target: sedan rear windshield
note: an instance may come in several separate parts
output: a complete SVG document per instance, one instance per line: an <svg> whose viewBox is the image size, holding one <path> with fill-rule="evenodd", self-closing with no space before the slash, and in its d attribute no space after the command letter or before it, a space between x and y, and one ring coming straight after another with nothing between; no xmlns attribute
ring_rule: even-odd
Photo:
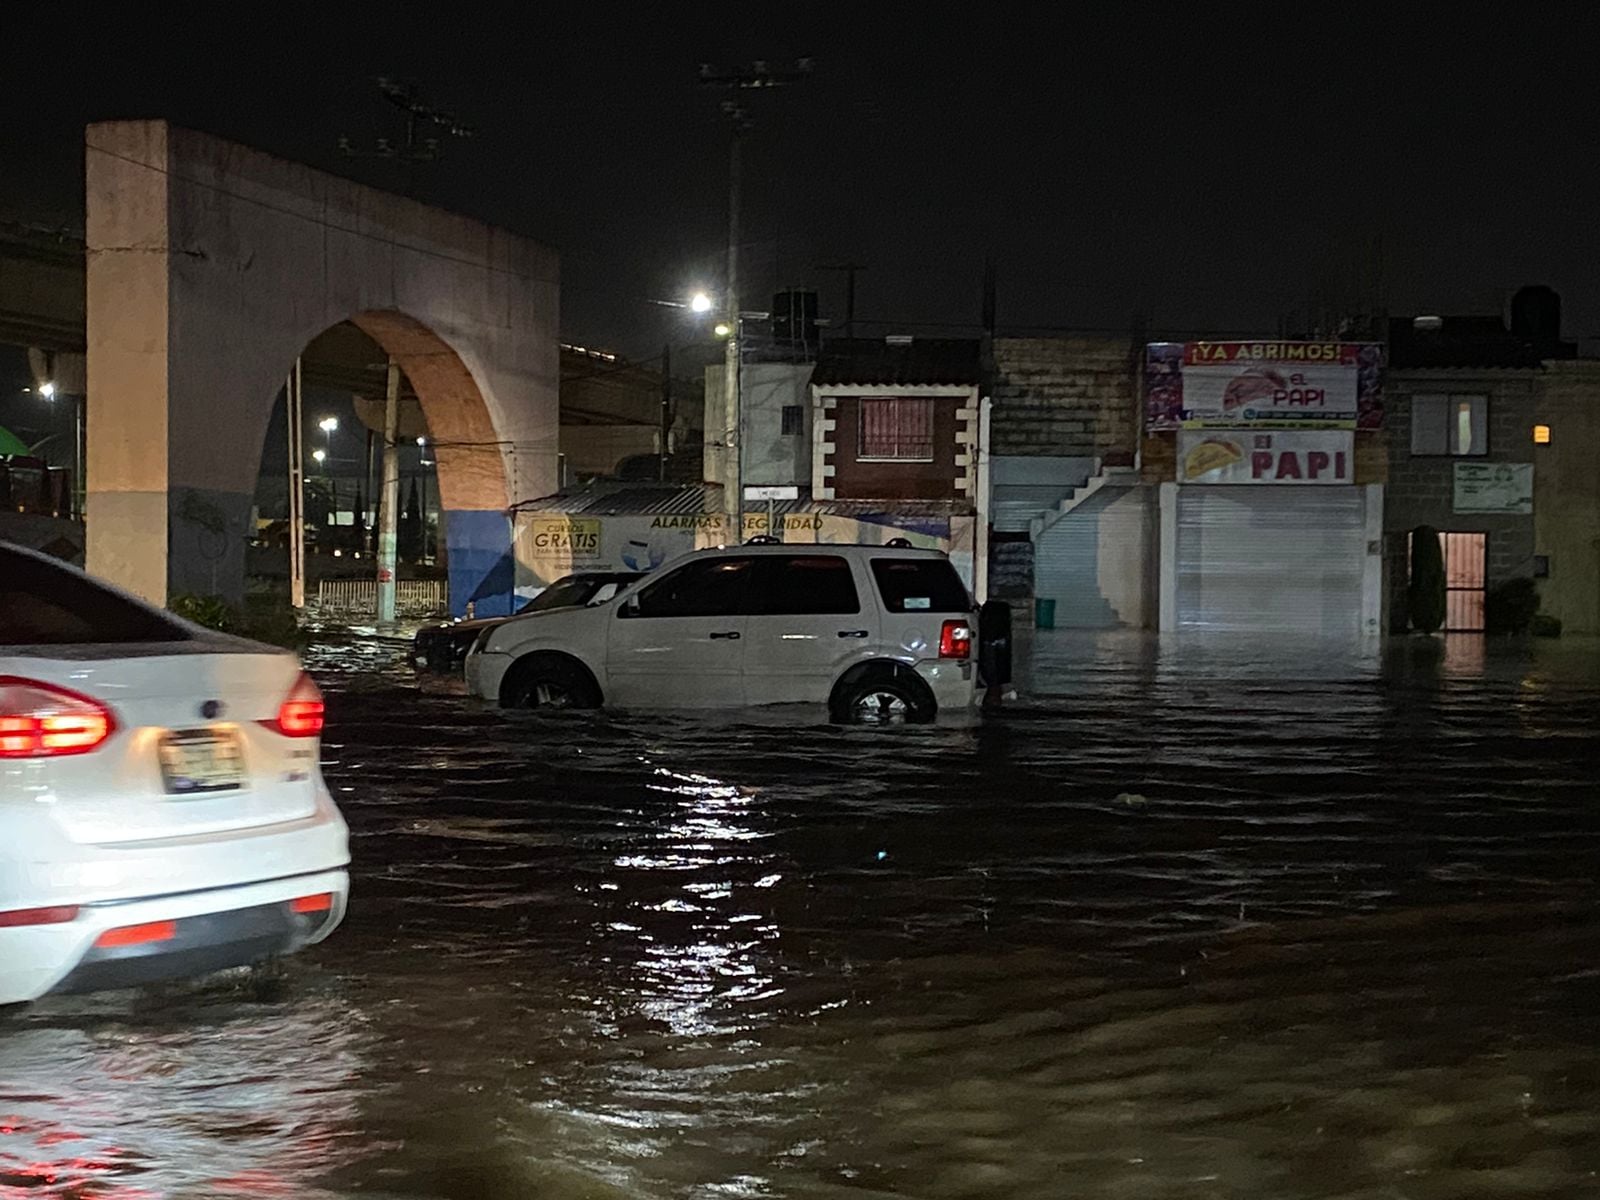
<svg viewBox="0 0 1600 1200"><path fill-rule="evenodd" d="M887 611L895 612L967 613L974 607L966 588L952 564L945 558L872 558L871 568Z"/></svg>
<svg viewBox="0 0 1600 1200"><path fill-rule="evenodd" d="M78 573L33 556L0 548L0 645L55 645L189 641L190 635L182 626L158 613L98 585Z"/></svg>

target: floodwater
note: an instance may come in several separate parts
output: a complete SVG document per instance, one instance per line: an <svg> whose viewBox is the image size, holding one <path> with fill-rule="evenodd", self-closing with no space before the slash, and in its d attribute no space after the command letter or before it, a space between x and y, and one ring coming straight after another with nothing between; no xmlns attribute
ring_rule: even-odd
<svg viewBox="0 0 1600 1200"><path fill-rule="evenodd" d="M140 1197L930 1197L1421 1200L1600 1196L1600 753L1600 650L1584 644L1398 643L1381 657L1249 640L1057 636L1042 637L1021 673L1025 699L1000 717L936 728L839 732L811 715L506 717L417 687L382 645L328 645L308 656L331 699L325 773L354 830L354 907L338 935L274 973L154 994L48 1000L0 1023L0 1197Z"/></svg>

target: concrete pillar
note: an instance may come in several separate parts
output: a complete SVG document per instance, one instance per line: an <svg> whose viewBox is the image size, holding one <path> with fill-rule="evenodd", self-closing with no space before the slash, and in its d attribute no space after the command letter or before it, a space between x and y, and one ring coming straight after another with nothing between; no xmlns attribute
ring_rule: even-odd
<svg viewBox="0 0 1600 1200"><path fill-rule="evenodd" d="M1178 628L1178 485L1172 481L1159 484L1159 558L1158 629L1164 633L1176 632Z"/></svg>
<svg viewBox="0 0 1600 1200"><path fill-rule="evenodd" d="M168 566L168 313L169 287L167 126L140 122L91 127L86 154L86 302L87 346L86 569L111 580L155 603L166 602Z"/></svg>

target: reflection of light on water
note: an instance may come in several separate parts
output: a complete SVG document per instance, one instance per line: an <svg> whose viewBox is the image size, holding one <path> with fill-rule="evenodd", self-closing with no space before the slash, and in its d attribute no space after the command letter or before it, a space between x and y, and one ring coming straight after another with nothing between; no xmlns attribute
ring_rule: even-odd
<svg viewBox="0 0 1600 1200"><path fill-rule="evenodd" d="M748 885L741 880L742 868L766 863L741 848L768 836L750 822L755 792L709 776L656 767L647 789L674 798L675 807L665 826L653 835L661 845L652 852L617 856L612 865L626 871L687 873L691 877L676 885L668 895L642 895L630 905L636 916L606 925L609 936L629 936L639 947L640 986L634 1010L685 1037L736 1031L743 1006L780 996L783 991L771 967L770 943L778 939L778 926L762 914L740 911L738 893L750 887L772 888L782 877L766 869Z"/></svg>
<svg viewBox="0 0 1600 1200"><path fill-rule="evenodd" d="M355 1047L360 1032L343 1006L300 997L281 1005L251 1005L202 997L181 1006L176 1027L167 1020L152 1029L105 1011L107 1000L47 1002L19 1019L0 1040L0 1195L63 1195L125 1200L172 1195L309 1195L313 1181L363 1151L351 1133L360 1127L352 1082L363 1072Z"/></svg>

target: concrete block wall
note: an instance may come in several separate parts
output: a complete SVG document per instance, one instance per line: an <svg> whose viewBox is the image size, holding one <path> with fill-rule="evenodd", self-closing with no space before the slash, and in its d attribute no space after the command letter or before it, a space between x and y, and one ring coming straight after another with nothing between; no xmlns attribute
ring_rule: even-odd
<svg viewBox="0 0 1600 1200"><path fill-rule="evenodd" d="M1562 620L1564 634L1600 634L1600 465L1600 361L1551 362L1541 378L1535 420L1550 427L1551 442L1531 447L1535 469L1535 513L1536 553L1548 557L1549 575L1539 583L1542 611Z"/></svg>
<svg viewBox="0 0 1600 1200"><path fill-rule="evenodd" d="M1090 456L1131 463L1139 438L1139 386L1136 349L1132 335L1122 336L1082 334L1040 338L996 338L993 344L995 370L991 440L994 455Z"/></svg>
<svg viewBox="0 0 1600 1200"><path fill-rule="evenodd" d="M1385 562L1391 629L1404 621L1407 574L1407 532L1421 524L1445 531L1487 533L1486 574L1489 587L1507 579L1532 574L1535 549L1535 515L1460 513L1454 511L1454 464L1459 461L1524 463L1534 461L1532 433L1539 376L1534 370L1503 369L1489 372L1445 371L1391 371L1386 384L1386 420L1388 436L1388 481L1385 491ZM1488 454L1464 460L1446 456L1413 456L1411 449L1411 416L1413 395L1443 393L1488 395Z"/></svg>

